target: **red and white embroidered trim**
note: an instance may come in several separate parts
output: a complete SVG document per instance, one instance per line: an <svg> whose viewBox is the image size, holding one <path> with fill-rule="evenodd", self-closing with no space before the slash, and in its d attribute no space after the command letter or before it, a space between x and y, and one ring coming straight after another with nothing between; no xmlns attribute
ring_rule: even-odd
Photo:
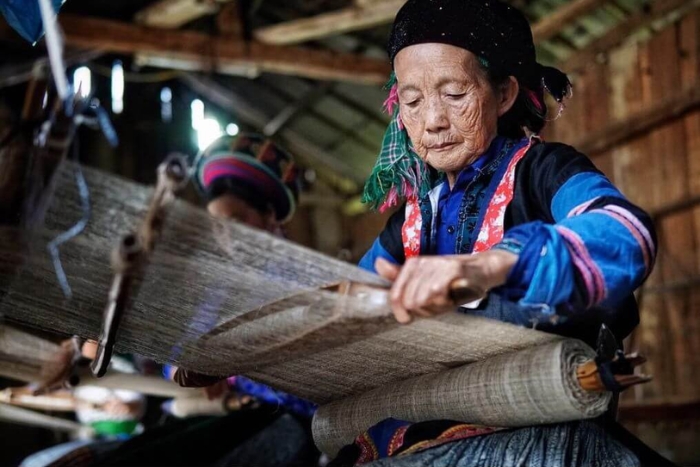
<svg viewBox="0 0 700 467"><path fill-rule="evenodd" d="M502 240L504 235L504 222L506 209L512 200L514 195L515 173L518 162L523 158L532 145L532 139L529 144L521 149L514 155L509 164L504 175L496 189L495 193L490 202L485 215L476 241L473 249L473 253L477 253L487 251Z"/></svg>
<svg viewBox="0 0 700 467"><path fill-rule="evenodd" d="M474 254L488 250L503 239L505 212L514 195L515 171L518 163L525 155L536 140L531 139L528 145L520 149L512 158L489 204L473 250ZM405 221L402 227L402 242L406 259L420 255L422 220L419 201L416 197L407 200Z"/></svg>
<svg viewBox="0 0 700 467"><path fill-rule="evenodd" d="M419 256L420 252L421 235L422 227L422 218L418 199L414 197L407 201L405 221L402 227L402 240L406 259Z"/></svg>

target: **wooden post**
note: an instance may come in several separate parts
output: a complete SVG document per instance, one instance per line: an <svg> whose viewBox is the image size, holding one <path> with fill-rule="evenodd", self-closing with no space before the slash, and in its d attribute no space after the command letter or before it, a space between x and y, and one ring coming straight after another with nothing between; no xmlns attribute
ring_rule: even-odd
<svg viewBox="0 0 700 467"><path fill-rule="evenodd" d="M700 15L700 11L696 10L686 16L677 26L679 42L677 47L680 60L681 86L685 88L697 88L700 84ZM681 369L681 374L692 379L700 366L700 340L695 333L700 332L700 319L697 315L700 311L700 291L696 288L688 288L686 292L687 305L682 315L683 321L680 338L685 342L685 365ZM686 176L688 181L688 196L690 200L700 198L700 165L697 161L700 157L700 110L688 112L679 124L684 126L685 134ZM700 273L700 249L698 242L700 235L700 208L696 206L685 214L689 221L689 229L691 236L686 244L687 250L681 255L691 255L689 269L696 278ZM686 381L681 381L680 393L695 398L700 397L700 390L693 384L688 385Z"/></svg>
<svg viewBox="0 0 700 467"><path fill-rule="evenodd" d="M388 61L356 54L301 48L280 47L254 42L248 43L228 37L217 37L193 31L160 29L145 27L123 22L66 14L61 14L58 19L64 31L67 45L128 54L144 53L186 64L193 70L226 72L227 67L256 66L262 71L301 76L314 79L347 81L368 84L383 84L391 71ZM0 24L0 35L13 35L8 25Z"/></svg>
<svg viewBox="0 0 700 467"><path fill-rule="evenodd" d="M686 136L684 120L674 120L651 132L650 150L655 153L657 177L654 183L654 189L658 194L660 202L657 206L686 199L689 194L688 162L686 155ZM666 363L672 370L663 396L697 394L697 390L686 382L692 381L692 373L689 364L688 340L685 336L689 304L688 290L676 290L663 294L666 321L656 332L666 334L669 345L666 349ZM671 283L696 274L693 221L691 213L685 212L663 218L656 227L660 237L661 260L659 266L664 284ZM651 95L652 102L662 100L669 90L682 88L680 56L677 24L667 28L648 42L652 60L650 64Z"/></svg>
<svg viewBox="0 0 700 467"><path fill-rule="evenodd" d="M242 20L239 14L239 6L236 2L224 4L217 16L216 21L217 27L220 35L230 37L242 38L243 27Z"/></svg>

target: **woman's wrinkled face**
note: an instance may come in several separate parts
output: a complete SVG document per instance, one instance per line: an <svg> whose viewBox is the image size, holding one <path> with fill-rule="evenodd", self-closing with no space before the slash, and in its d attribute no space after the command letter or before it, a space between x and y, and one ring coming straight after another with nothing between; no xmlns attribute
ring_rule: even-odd
<svg viewBox="0 0 700 467"><path fill-rule="evenodd" d="M490 85L486 73L481 67L476 56L467 50L446 44L429 43L410 46L401 50L395 57L394 68L397 79L400 110L400 115L415 149L422 159L438 170L450 173L457 173L485 152L496 135L498 118L509 109L512 104L505 106L503 100Z"/></svg>

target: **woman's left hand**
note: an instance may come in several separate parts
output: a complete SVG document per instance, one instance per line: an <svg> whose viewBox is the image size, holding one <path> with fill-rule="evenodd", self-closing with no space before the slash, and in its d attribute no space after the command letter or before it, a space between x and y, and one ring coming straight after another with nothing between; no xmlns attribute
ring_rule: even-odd
<svg viewBox="0 0 700 467"><path fill-rule="evenodd" d="M495 287L505 284L508 274L517 261L518 255L502 250L491 250L480 254L447 256L423 256L415 258L409 258L403 266L398 266L380 258L375 265L377 272L383 277L393 282L390 294L391 307L396 318L400 323L409 323L414 316L428 317L454 310L459 304L454 302L451 297L451 288L454 281L462 280L467 286L487 291Z"/></svg>

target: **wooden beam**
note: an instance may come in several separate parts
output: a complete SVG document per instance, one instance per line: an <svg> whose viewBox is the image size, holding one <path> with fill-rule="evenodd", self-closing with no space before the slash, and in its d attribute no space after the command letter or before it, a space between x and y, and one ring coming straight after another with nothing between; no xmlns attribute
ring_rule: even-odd
<svg viewBox="0 0 700 467"><path fill-rule="evenodd" d="M632 115L628 118L614 122L598 131L588 134L573 143L574 147L591 156L602 153L636 137L647 133L658 126L669 123L681 117L691 111L700 107L700 88L692 87L668 98L644 110Z"/></svg>
<svg viewBox="0 0 700 467"><path fill-rule="evenodd" d="M552 12L533 25L532 30L535 43L539 43L550 39L556 36L568 25L594 11L610 1L608 0L573 0Z"/></svg>
<svg viewBox="0 0 700 467"><path fill-rule="evenodd" d="M213 67L209 64L203 64L200 59L191 57L185 58L177 57L155 53L138 53L134 55L134 62L141 67L151 67L192 72L197 72L201 71L210 72L215 72L222 75L235 76L239 76L251 79L255 79L259 77L261 73L261 69L257 65L248 63L220 63Z"/></svg>
<svg viewBox="0 0 700 467"><path fill-rule="evenodd" d="M288 90L284 89L284 86L279 87L273 83L260 79L254 84L260 86L260 90L271 93L276 96L290 103L296 101L296 95ZM332 119L328 119L327 117L320 113L312 106L305 108L304 114L322 122L326 126L338 133L345 133L349 128ZM352 133L356 138L354 142L373 153L379 150L379 142L375 140L369 141L357 133ZM332 89L328 90L328 97L335 97ZM381 126L386 128L387 123Z"/></svg>
<svg viewBox="0 0 700 467"><path fill-rule="evenodd" d="M201 70L212 71L224 70L228 67L245 65L257 67L260 71L301 76L314 79L347 81L366 84L383 84L390 72L390 66L386 61L353 54L328 51L272 46L256 42L248 43L228 37L216 37L193 31L165 30L145 27L126 23L94 18L63 14L59 18L68 45L126 54L149 53L164 58L181 60L189 63ZM9 25L0 30L9 31Z"/></svg>
<svg viewBox="0 0 700 467"><path fill-rule="evenodd" d="M681 212L689 210L699 205L700 205L700 195L695 195L677 202L672 203L658 208L650 213L655 223L666 217L672 216Z"/></svg>
<svg viewBox="0 0 700 467"><path fill-rule="evenodd" d="M598 55L607 51L620 44L638 30L650 26L655 22L677 10L682 9L687 12L700 6L700 0L654 0L641 10L631 16L625 21L610 30L602 36L594 40L588 45L560 63L562 69L568 72L574 72L596 63Z"/></svg>
<svg viewBox="0 0 700 467"><path fill-rule="evenodd" d="M398 11L405 2L404 0L355 0L354 5L348 8L311 17L294 20L258 29L255 33L255 37L262 42L278 45L290 45L338 34L370 28L378 25L392 23ZM573 0L544 18L532 27L535 43L539 43L552 38L561 32L569 24L599 8L611 0Z"/></svg>
<svg viewBox="0 0 700 467"><path fill-rule="evenodd" d="M399 9L405 2L404 0L379 1L371 6L360 7L356 5L340 10L278 24L258 29L254 33L255 39L268 44L283 45L297 44L303 42L352 31L370 28L376 26L389 23L394 19Z"/></svg>
<svg viewBox="0 0 700 467"><path fill-rule="evenodd" d="M218 2L211 0L160 0L139 11L134 18L136 23L156 28L176 29L200 17L217 13L219 10Z"/></svg>
<svg viewBox="0 0 700 467"><path fill-rule="evenodd" d="M243 33L243 22L240 13L240 8L239 4L233 3L230 3L223 5L216 18L217 29L220 35L225 36L229 36L242 37Z"/></svg>
<svg viewBox="0 0 700 467"><path fill-rule="evenodd" d="M667 282L662 285L650 285L652 286L644 285L643 288L643 294L657 294L676 293L680 291L697 290L698 286L700 286L700 277L690 277L689 279Z"/></svg>
<svg viewBox="0 0 700 467"><path fill-rule="evenodd" d="M622 403L619 408L618 417L621 422L640 422L644 423L690 421L700 419L700 400L689 400L685 401L673 400L668 401L654 401L638 403Z"/></svg>
<svg viewBox="0 0 700 467"><path fill-rule="evenodd" d="M364 8L372 6L383 2L384 3L392 1L393 0L353 0L353 2L352 2L356 7L360 8Z"/></svg>

